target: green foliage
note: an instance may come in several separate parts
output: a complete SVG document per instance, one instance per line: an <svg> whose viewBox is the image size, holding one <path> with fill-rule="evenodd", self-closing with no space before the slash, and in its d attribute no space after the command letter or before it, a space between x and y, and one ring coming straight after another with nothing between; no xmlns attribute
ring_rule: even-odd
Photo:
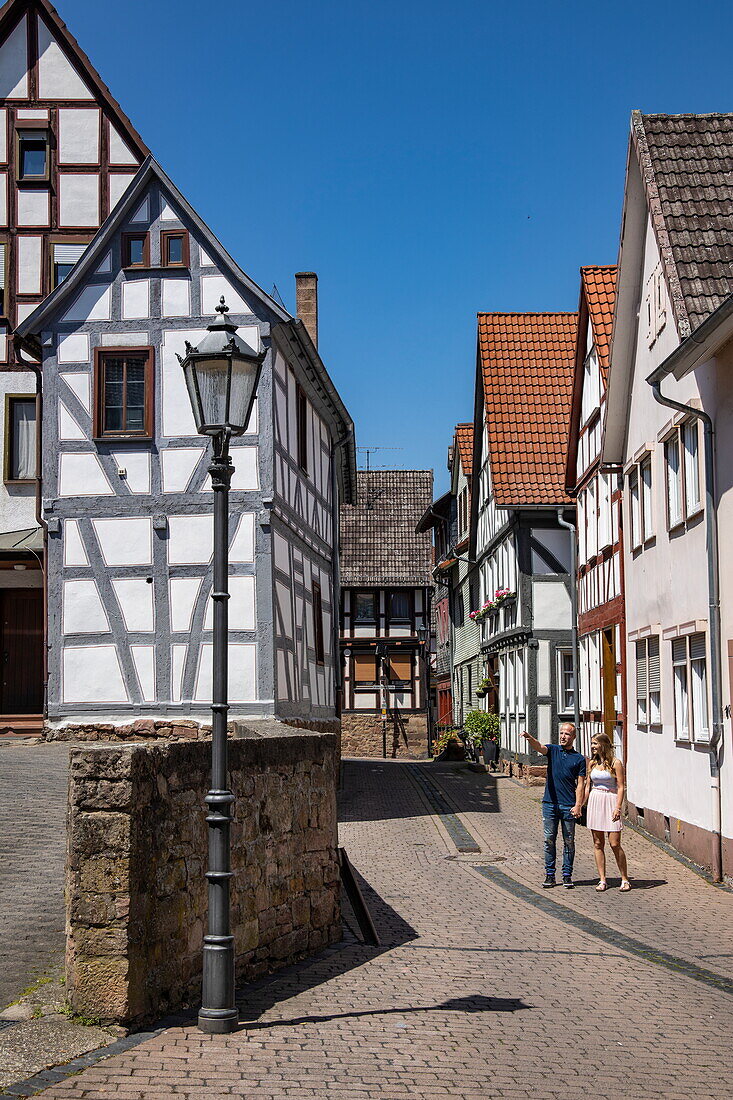
<svg viewBox="0 0 733 1100"><path fill-rule="evenodd" d="M449 727L441 729L433 743L433 755L438 756L446 747L450 741L454 741L462 745L461 738L457 729Z"/></svg>
<svg viewBox="0 0 733 1100"><path fill-rule="evenodd" d="M466 716L464 723L464 729L470 741L475 745L479 745L485 740L491 740L498 744L500 740L500 716L480 710L472 710Z"/></svg>

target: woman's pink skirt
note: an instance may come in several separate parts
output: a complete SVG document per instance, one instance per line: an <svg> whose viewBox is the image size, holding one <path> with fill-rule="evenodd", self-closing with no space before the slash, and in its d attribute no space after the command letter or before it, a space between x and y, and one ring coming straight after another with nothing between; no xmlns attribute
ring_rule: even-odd
<svg viewBox="0 0 733 1100"><path fill-rule="evenodd" d="M617 796L615 792L602 789L594 788L590 794L587 806L587 828L608 833L622 831L622 820L613 821L612 817L617 801Z"/></svg>

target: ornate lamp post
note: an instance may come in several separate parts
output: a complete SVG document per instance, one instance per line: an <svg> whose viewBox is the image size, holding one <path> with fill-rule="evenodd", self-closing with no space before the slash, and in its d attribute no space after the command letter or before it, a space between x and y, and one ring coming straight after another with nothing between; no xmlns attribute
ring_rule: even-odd
<svg viewBox="0 0 733 1100"><path fill-rule="evenodd" d="M229 453L230 437L243 435L251 413L265 352L257 353L236 335L236 327L226 317L228 310L223 297L216 309L218 316L197 348L186 342L186 357L180 358L198 432L212 437L213 460L209 468L214 492L213 609L213 671L211 788L206 796L208 832L208 932L204 935L202 1001L198 1021L200 1030L209 1033L230 1033L238 1024L238 1014L235 1004L234 962L234 940L230 926L230 828L233 794L228 785L227 750L228 674L228 546L229 488L234 468Z"/></svg>

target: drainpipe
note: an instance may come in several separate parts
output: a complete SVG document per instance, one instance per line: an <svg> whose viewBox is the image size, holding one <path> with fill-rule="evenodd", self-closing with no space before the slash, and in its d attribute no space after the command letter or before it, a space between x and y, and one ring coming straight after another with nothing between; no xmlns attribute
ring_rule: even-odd
<svg viewBox="0 0 733 1100"><path fill-rule="evenodd" d="M580 689L579 670L578 631L577 625L578 613L577 588L577 559L576 536L576 525L564 519L563 514L563 509L558 509L557 516L559 525L571 531L571 617L572 645L572 662L574 681L574 724L578 734L578 743L581 739L579 695Z"/></svg>
<svg viewBox="0 0 733 1100"><path fill-rule="evenodd" d="M48 695L48 576L47 572L48 554L48 526L42 514L42 379L42 371L40 366L20 358L19 349L42 358L42 349L22 339L14 334L14 344L17 358L25 368L34 374L36 382L35 402L36 412L36 466L35 489L35 519L43 534L43 559L42 563L43 595L43 717L47 717Z"/></svg>
<svg viewBox="0 0 733 1100"><path fill-rule="evenodd" d="M340 541L340 512L338 478L336 465L339 448L348 440L350 433L346 432L338 436L333 446L332 470L331 475L332 513L332 642L334 657L334 689L335 717L340 720L343 708L343 678L340 623L341 617Z"/></svg>
<svg viewBox="0 0 733 1100"><path fill-rule="evenodd" d="M709 746L711 778L712 812L712 877L715 882L722 882L721 797L719 756L723 735L720 602L719 585L719 557L716 504L715 500L714 439L714 429L711 417L706 413L674 400L661 393L661 379L656 379L652 376L648 381L652 389L655 400L662 405L695 417L702 422L704 431L704 443L706 540L708 580L711 675L712 737Z"/></svg>

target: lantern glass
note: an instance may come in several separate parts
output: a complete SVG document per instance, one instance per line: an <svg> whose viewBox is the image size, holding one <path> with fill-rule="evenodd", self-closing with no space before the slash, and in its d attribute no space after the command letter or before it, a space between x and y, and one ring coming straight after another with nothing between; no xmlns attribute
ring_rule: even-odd
<svg viewBox="0 0 733 1100"><path fill-rule="evenodd" d="M204 425L224 427L228 425L228 395L230 372L230 360L225 356L200 360L194 366L198 385Z"/></svg>
<svg viewBox="0 0 733 1100"><path fill-rule="evenodd" d="M242 434L245 430L250 416L260 369L260 362L233 357L232 361L230 406L229 411L229 421L233 434Z"/></svg>

